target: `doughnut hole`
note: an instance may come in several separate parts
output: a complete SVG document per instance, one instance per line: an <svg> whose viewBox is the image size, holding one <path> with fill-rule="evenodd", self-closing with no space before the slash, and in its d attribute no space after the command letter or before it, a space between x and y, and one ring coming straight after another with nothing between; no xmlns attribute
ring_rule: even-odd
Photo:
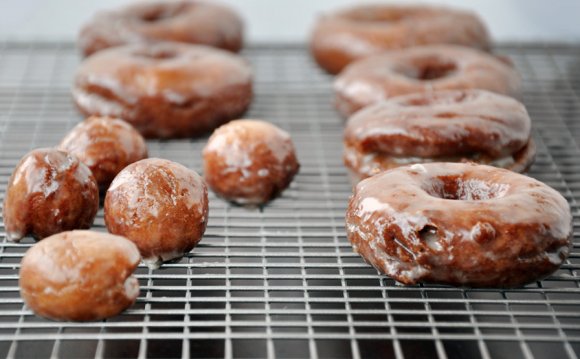
<svg viewBox="0 0 580 359"><path fill-rule="evenodd" d="M206 186L202 178L194 171L180 164L165 159L151 158L133 163L121 171L112 182L106 194L104 205L104 217L106 226L110 233L126 237L137 245L145 263L152 269L156 269L165 262L178 260L194 248L201 239L206 228L208 217L208 199Z"/></svg>
<svg viewBox="0 0 580 359"><path fill-rule="evenodd" d="M3 217L7 239L18 243L25 235L30 235L37 240L65 231L76 229L86 229L91 226L99 208L99 197L98 184L90 169L75 156L53 148L34 149L22 158L9 179L3 205Z"/></svg>
<svg viewBox="0 0 580 359"><path fill-rule="evenodd" d="M504 197L507 193L510 187L508 184L498 183L490 183L480 179L470 178L468 179L457 176L447 176L443 177L438 177L432 180L430 186L424 189L428 194L434 197L449 200L472 201L490 200Z"/></svg>

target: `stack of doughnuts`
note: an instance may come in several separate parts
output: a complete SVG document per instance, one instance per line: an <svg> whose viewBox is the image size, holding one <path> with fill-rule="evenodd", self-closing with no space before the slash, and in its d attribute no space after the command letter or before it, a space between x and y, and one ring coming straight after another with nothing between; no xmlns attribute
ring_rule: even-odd
<svg viewBox="0 0 580 359"><path fill-rule="evenodd" d="M326 71L337 76L334 82L335 106L343 117L348 118L344 133L344 162L355 186L346 215L347 236L356 251L378 270L405 284L428 282L461 286L506 287L523 285L552 273L564 262L570 252L572 231L569 205L561 195L546 185L517 173L527 171L534 161L536 149L531 136L531 121L525 108L517 99L520 91L520 77L508 59L489 54L490 42L484 24L474 15L463 11L425 6L360 5L322 17L314 28L310 46L314 59Z"/></svg>
<svg viewBox="0 0 580 359"><path fill-rule="evenodd" d="M380 173L360 182L356 187L346 214L347 235L355 250L377 269L404 284L415 284L425 282L481 287L509 287L520 286L544 277L553 272L564 262L571 250L572 218L568 203L557 191L534 179L506 170L483 165L450 163L429 163L401 167Z"/></svg>
<svg viewBox="0 0 580 359"><path fill-rule="evenodd" d="M103 50L87 58L79 67L75 76L73 91L73 97L80 111L86 115L109 116L121 118L130 123L143 135L150 138L173 138L197 136L213 129L245 112L252 100L252 74L251 69L245 60L238 56L225 51L205 46L166 42L146 45L142 44L126 45Z"/></svg>
<svg viewBox="0 0 580 359"><path fill-rule="evenodd" d="M344 161L354 182L388 169L408 164L430 162L473 162L507 168L517 172L524 172L532 165L535 155L535 147L531 137L531 122L524 106L516 100L520 92L520 77L510 60L489 54L490 43L485 26L475 15L457 10L425 6L360 5L322 18L315 28L311 42L313 55L320 65L331 73L341 70L334 82L335 105L339 113L348 119L344 136Z"/></svg>
<svg viewBox="0 0 580 359"><path fill-rule="evenodd" d="M466 11L447 8L422 5L380 5L359 5L325 15L317 21L311 37L310 48L317 63L331 74L339 73L349 64L359 59L382 53L387 51L432 44L452 44L486 50L490 49L490 40L486 27L476 15Z"/></svg>

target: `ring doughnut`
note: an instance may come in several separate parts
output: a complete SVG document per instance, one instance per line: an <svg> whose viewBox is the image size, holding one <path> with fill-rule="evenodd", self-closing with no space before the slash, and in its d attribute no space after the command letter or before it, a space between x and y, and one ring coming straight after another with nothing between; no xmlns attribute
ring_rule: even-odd
<svg viewBox="0 0 580 359"><path fill-rule="evenodd" d="M322 16L315 26L310 42L311 51L318 64L328 72L334 74L338 73L347 65L355 60L391 50L431 44L453 44L486 50L490 49L490 39L485 26L475 14L466 11L441 7L426 6L368 5L360 5Z"/></svg>
<svg viewBox="0 0 580 359"><path fill-rule="evenodd" d="M395 96L419 92L430 92L448 90L482 89L517 98L520 88L520 78L516 70L505 62L489 54L473 49L449 45L434 45L423 47L411 48L374 56L355 62L343 71L335 80L334 87L336 96L335 104L340 113L347 117L363 107Z"/></svg>
<svg viewBox="0 0 580 359"><path fill-rule="evenodd" d="M88 23L84 25L79 35L78 44L85 57L107 48L128 44L139 44L166 41L181 42L205 45L220 48L234 52L238 52L243 47L243 23L241 19L235 12L228 8L214 3L184 0L176 1L150 1L133 4L117 10L97 13Z"/></svg>
<svg viewBox="0 0 580 359"><path fill-rule="evenodd" d="M473 162L506 168L518 172L524 172L532 165L535 155L535 146L531 137L531 121L523 104L509 97L482 90L449 90L432 93L419 93L395 97L365 108L356 113L347 121L344 140L345 146L344 161L352 176L354 182L388 169L408 164L430 162Z"/></svg>
<svg viewBox="0 0 580 359"><path fill-rule="evenodd" d="M571 250L572 220L569 204L557 191L534 179L506 170L484 165L449 163L428 163L401 167L387 171L362 181L357 185L348 207L346 218L347 235L355 250L378 270L404 284L416 284L422 282L481 287L510 287L519 286L549 275L563 263Z"/></svg>

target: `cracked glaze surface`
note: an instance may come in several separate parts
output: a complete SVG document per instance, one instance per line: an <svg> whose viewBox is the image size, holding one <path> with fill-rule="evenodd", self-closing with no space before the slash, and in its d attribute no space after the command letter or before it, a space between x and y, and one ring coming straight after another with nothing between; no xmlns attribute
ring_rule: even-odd
<svg viewBox="0 0 580 359"><path fill-rule="evenodd" d="M347 235L355 251L380 271L405 284L425 282L449 284L462 286L505 287L519 286L541 278L555 271L570 254L572 232L570 207L567 202L557 191L534 179L502 169L473 164L431 163L407 166L384 172L362 181L357 185L348 207L346 218Z"/></svg>
<svg viewBox="0 0 580 359"><path fill-rule="evenodd" d="M167 1L150 1L132 4L116 10L99 12L82 28L79 37L78 44L85 56L110 47L133 43L148 43L162 41L172 41L207 45L237 52L243 47L243 24L241 18L229 8L213 3L198 1Z"/></svg>
<svg viewBox="0 0 580 359"><path fill-rule="evenodd" d="M196 172L169 160L150 158L133 163L120 172L110 185L105 198L105 223L111 233L125 236L137 245L145 263L154 268L159 267L163 262L180 258L186 253L192 250L201 239L206 227L208 218L208 195L206 186L203 180Z"/></svg>
<svg viewBox="0 0 580 359"><path fill-rule="evenodd" d="M345 149L344 156L345 164L357 177L365 178L384 170L408 164L428 162L464 162L469 161L503 167L519 172L525 171L532 163L535 156L535 147L531 139L531 121L523 104L511 98L482 90L448 90L430 94L420 93L395 97L360 110L349 119L346 125L344 137Z"/></svg>

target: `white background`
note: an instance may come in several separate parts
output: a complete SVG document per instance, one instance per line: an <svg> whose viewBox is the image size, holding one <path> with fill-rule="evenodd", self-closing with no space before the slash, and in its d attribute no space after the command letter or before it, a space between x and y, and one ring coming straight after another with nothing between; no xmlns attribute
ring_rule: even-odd
<svg viewBox="0 0 580 359"><path fill-rule="evenodd" d="M580 41L580 0L475 0L471 1L451 0L430 1L424 0L421 3L434 3L454 5L474 10L483 17L496 40L535 41L552 41L567 42ZM97 10L114 7L131 2L131 0L0 0L0 39L46 40L75 39L78 28ZM221 0L238 10L244 18L247 26L247 39L251 42L305 42L316 15L334 8L358 2L343 0ZM397 3L408 1L401 0Z"/></svg>

